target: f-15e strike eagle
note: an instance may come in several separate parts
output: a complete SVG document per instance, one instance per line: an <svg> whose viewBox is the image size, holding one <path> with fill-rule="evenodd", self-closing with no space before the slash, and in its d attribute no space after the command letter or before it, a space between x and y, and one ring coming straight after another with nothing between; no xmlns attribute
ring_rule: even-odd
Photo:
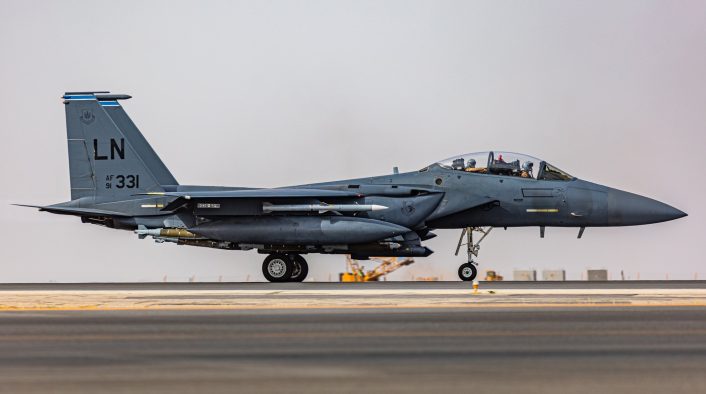
<svg viewBox="0 0 706 394"><path fill-rule="evenodd" d="M642 225L686 217L684 212L652 199L578 179L543 160L516 153L492 151L461 155L429 165L417 171L322 183L276 188L253 188L180 185L125 112L120 102L131 96L106 92L68 92L63 96L66 116L71 194L71 201L35 208L52 213L79 216L83 222L134 231L140 238L151 237L158 242L234 250L255 250L267 255L262 265L264 277L271 282L302 281L307 276L308 266L303 256L310 253L349 254L357 260L373 256L425 257L433 253L421 243L435 236L433 229L463 229L456 254L465 242L468 259L458 270L461 280L473 280L477 273L475 260L480 242L493 227L539 226L542 237L546 226L579 227L579 239L586 227ZM482 237L473 241L474 232Z"/></svg>

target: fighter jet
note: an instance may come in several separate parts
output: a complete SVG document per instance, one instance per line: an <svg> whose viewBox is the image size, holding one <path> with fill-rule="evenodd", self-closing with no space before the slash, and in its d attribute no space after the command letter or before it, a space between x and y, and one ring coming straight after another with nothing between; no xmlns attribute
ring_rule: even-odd
<svg viewBox="0 0 706 394"><path fill-rule="evenodd" d="M304 255L313 253L349 254L357 260L374 256L427 257L433 252L422 244L435 236L434 229L462 229L456 255L465 243L467 259L458 269L460 279L471 282L477 275L476 260L481 242L494 227L538 226L542 237L547 226L579 228L578 239L587 227L627 226L657 223L684 217L686 213L658 201L576 178L544 160L512 152L489 151L460 155L439 161L415 171L362 178L276 188L258 188L180 185L123 109L121 101L131 99L129 95L93 91L89 92L68 92L62 97L65 107L69 161L71 200L49 206L31 206L47 212L81 217L82 222L135 232L139 238L152 237L156 242L232 250L256 250L266 256L262 264L263 277L272 282L304 281L309 271Z"/></svg>

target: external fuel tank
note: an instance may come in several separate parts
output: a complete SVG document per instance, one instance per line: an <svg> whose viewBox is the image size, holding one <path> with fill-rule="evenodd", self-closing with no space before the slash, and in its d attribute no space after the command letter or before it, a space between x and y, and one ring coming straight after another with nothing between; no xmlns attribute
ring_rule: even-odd
<svg viewBox="0 0 706 394"><path fill-rule="evenodd" d="M193 233L211 239L240 243L263 244L295 244L304 245L358 244L375 241L404 234L412 230L402 226L378 220L362 218L338 216L254 216L250 217L235 217L208 222L188 229Z"/></svg>

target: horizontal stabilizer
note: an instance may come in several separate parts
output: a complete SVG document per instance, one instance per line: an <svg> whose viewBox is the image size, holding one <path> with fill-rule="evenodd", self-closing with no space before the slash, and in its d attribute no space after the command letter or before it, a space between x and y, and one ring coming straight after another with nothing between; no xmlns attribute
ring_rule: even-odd
<svg viewBox="0 0 706 394"><path fill-rule="evenodd" d="M39 206L33 205L15 204L11 204L13 205L23 207L37 208L40 211L44 211L57 214L63 214L85 216L108 216L125 217L130 216L125 214L117 212L104 210L88 208L67 207L55 206Z"/></svg>

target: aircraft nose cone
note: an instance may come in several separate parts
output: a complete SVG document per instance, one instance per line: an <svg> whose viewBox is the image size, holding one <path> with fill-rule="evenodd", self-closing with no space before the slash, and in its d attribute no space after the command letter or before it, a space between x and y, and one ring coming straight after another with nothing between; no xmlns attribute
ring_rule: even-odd
<svg viewBox="0 0 706 394"><path fill-rule="evenodd" d="M607 199L609 220L612 225L636 225L656 223L672 220L687 216L685 212L663 203L643 196L615 189L611 189L608 193Z"/></svg>

